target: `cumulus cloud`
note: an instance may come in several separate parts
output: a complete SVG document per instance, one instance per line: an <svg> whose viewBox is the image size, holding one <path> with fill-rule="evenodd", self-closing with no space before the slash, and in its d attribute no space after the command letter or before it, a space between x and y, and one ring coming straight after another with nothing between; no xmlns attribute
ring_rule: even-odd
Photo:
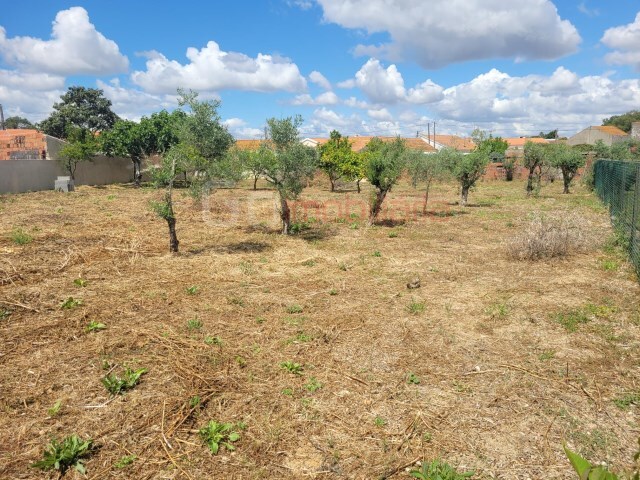
<svg viewBox="0 0 640 480"><path fill-rule="evenodd" d="M339 103L340 101L339 97L332 91L327 91L315 97L315 98L308 94L304 94L296 96L292 102L293 105L334 105Z"/></svg>
<svg viewBox="0 0 640 480"><path fill-rule="evenodd" d="M222 122L228 129L231 134L236 138L245 139L259 139L264 138L264 131L260 129L250 127L245 120L238 118L229 118Z"/></svg>
<svg viewBox="0 0 640 480"><path fill-rule="evenodd" d="M383 121L391 121L393 118L392 114L385 108L380 108L382 109L370 109L366 112L370 117L376 120Z"/></svg>
<svg viewBox="0 0 640 480"><path fill-rule="evenodd" d="M128 58L120 53L118 45L101 34L90 21L87 11L81 7L72 7L57 14L53 23L51 39L46 40L30 37L7 37L5 28L0 27L0 53L7 63L23 71L65 75L90 74L100 75L126 72L128 68Z"/></svg>
<svg viewBox="0 0 640 480"><path fill-rule="evenodd" d="M175 95L156 95L147 93L138 89L127 88L121 85L120 80L116 78L107 83L97 79L96 85L99 89L103 90L105 97L112 101L112 109L120 116L129 120L139 121L142 116L149 114L160 109L171 109L177 107L177 99Z"/></svg>
<svg viewBox="0 0 640 480"><path fill-rule="evenodd" d="M316 84L320 87L326 90L330 90L332 89L331 84L325 76L321 73L317 71L312 71L309 76L310 81Z"/></svg>
<svg viewBox="0 0 640 480"><path fill-rule="evenodd" d="M615 27L606 30L601 40L603 44L616 51L607 54L605 58L608 62L615 65L630 65L640 72L640 11L636 16L634 22L629 24Z"/></svg>
<svg viewBox="0 0 640 480"><path fill-rule="evenodd" d="M53 105L64 92L64 77L47 74L25 73L0 69L0 102L4 107L5 117L17 115L24 116L33 121L40 121L47 117Z"/></svg>
<svg viewBox="0 0 640 480"><path fill-rule="evenodd" d="M173 93L180 87L189 88L200 91L217 91L225 89L247 90L265 92L282 90L293 92L305 91L307 85L296 64L285 58L273 55L258 54L256 58L252 58L242 53L222 51L216 42L210 40L205 47L199 50L192 47L188 48L186 53L189 63L184 65L174 60L170 60L159 52L146 52L146 71L134 71L131 76L132 81L150 93Z"/></svg>
<svg viewBox="0 0 640 480"><path fill-rule="evenodd" d="M373 56L390 60L411 59L426 68L438 68L454 62L492 58L513 58L523 60L556 59L576 51L581 39L576 29L569 21L561 19L555 6L550 0L467 0L463 2L446 0L432 0L428 2L417 2L413 0L316 0L323 10L325 21L332 22L346 28L363 29L370 33L386 32L391 38L390 42L378 45L358 45L355 49L355 54Z"/></svg>
<svg viewBox="0 0 640 480"><path fill-rule="evenodd" d="M444 90L444 99L432 106L434 110L441 118L470 123L490 123L497 126L498 131L528 134L559 127L570 134L591 124L600 124L603 117L629 110L640 104L640 79L614 81L607 76L580 76L560 66L551 76L532 75L513 77L496 69L480 75L468 82L453 86Z"/></svg>
<svg viewBox="0 0 640 480"><path fill-rule="evenodd" d="M391 65L385 69L377 59L369 59L355 75L355 84L372 102L380 104L393 104L401 102L406 102L418 104L424 104L436 102L442 98L443 88L433 82L428 80L407 91L404 84L404 79L395 65Z"/></svg>

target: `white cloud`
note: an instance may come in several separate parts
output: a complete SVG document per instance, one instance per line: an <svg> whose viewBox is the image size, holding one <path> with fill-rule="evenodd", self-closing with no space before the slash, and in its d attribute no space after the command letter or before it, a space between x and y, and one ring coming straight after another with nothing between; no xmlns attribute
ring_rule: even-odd
<svg viewBox="0 0 640 480"><path fill-rule="evenodd" d="M309 76L309 80L325 90L332 90L331 84L325 76L321 73L317 71L312 71Z"/></svg>
<svg viewBox="0 0 640 480"><path fill-rule="evenodd" d="M343 89L349 89L354 88L356 84L354 79L348 79L344 81L342 81L337 83L337 87Z"/></svg>
<svg viewBox="0 0 640 480"><path fill-rule="evenodd" d="M187 49L186 55L190 62L184 65L174 60L170 60L158 52L146 52L146 71L136 71L131 74L132 81L147 91L153 93L173 93L180 87L193 89L199 91L216 91L227 89L258 91L264 92L281 90L293 92L305 91L307 85L297 66L288 59L274 55L258 54L256 58L252 58L242 53L222 51L216 42L210 40L205 47L199 50L192 47Z"/></svg>
<svg viewBox="0 0 640 480"><path fill-rule="evenodd" d="M369 59L355 75L355 83L372 102L379 104L393 104L401 102L407 102L417 104L424 104L436 102L442 98L443 88L430 80L426 81L407 91L404 84L404 79L395 65L391 65L385 69L377 59Z"/></svg>
<svg viewBox="0 0 640 480"><path fill-rule="evenodd" d="M137 89L128 88L121 86L119 79L116 78L107 83L97 79L96 84L98 88L103 90L105 97L112 101L112 110L122 117L131 120L139 121L141 117L162 109L169 109L177 107L177 99L175 95L155 95L147 93Z"/></svg>
<svg viewBox="0 0 640 480"><path fill-rule="evenodd" d="M259 139L264 138L264 131L260 129L248 126L247 122L242 119L238 118L229 118L222 122L228 129L231 134L236 138L245 139Z"/></svg>
<svg viewBox="0 0 640 480"><path fill-rule="evenodd" d="M303 94L296 96L292 102L293 105L333 105L337 104L341 101L336 94L332 91L328 91L321 94L316 97L315 98L308 94Z"/></svg>
<svg viewBox="0 0 640 480"><path fill-rule="evenodd" d="M366 112L370 117L376 120L383 121L391 121L393 117L392 116L390 112L385 108L380 108L382 109L370 109Z"/></svg>
<svg viewBox="0 0 640 480"><path fill-rule="evenodd" d="M417 2L413 0L315 0L322 6L325 20L352 29L363 29L370 33L388 32L391 42L379 45L357 45L354 53L393 60L410 59L427 68L437 68L451 63L490 58L541 59L555 59L576 51L581 39L576 29L569 21L561 19L554 4L549 0L466 0L462 1L440 0Z"/></svg>
<svg viewBox="0 0 640 480"><path fill-rule="evenodd" d="M344 104L348 106L354 108L367 109L371 106L365 101L359 100L356 97L352 96L350 97L344 101Z"/></svg>
<svg viewBox="0 0 640 480"><path fill-rule="evenodd" d="M605 45L615 51L606 55L606 60L610 63L616 65L632 65L636 70L640 70L640 11L636 16L634 22L629 24L615 27L606 30L601 40Z"/></svg>
<svg viewBox="0 0 640 480"><path fill-rule="evenodd" d="M587 6L585 1L582 1L577 7L580 12L590 17L594 17L599 15L600 13L598 9L594 8L590 8Z"/></svg>
<svg viewBox="0 0 640 480"><path fill-rule="evenodd" d="M3 106L5 117L17 115L24 116L33 121L40 121L47 117L54 103L60 100L60 95L64 94L64 77L46 74L26 73L0 69L0 102Z"/></svg>
<svg viewBox="0 0 640 480"><path fill-rule="evenodd" d="M19 37L7 38L5 29L0 26L0 53L7 63L16 67L23 71L64 75L91 74L100 75L126 72L128 68L128 58L120 53L118 45L101 34L89 20L88 12L83 7L72 7L71 9L59 11L53 23L51 41L30 37Z"/></svg>

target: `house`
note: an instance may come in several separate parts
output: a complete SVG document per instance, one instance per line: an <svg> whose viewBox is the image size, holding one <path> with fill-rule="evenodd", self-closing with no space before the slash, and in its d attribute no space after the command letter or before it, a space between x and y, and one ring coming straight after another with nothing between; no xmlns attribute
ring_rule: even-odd
<svg viewBox="0 0 640 480"><path fill-rule="evenodd" d="M465 138L454 135L444 135L438 134L436 135L428 135L426 136L422 135L421 138L429 144L435 146L433 147L438 151L444 148L452 148L460 152L469 153L475 148L475 144L471 138Z"/></svg>
<svg viewBox="0 0 640 480"><path fill-rule="evenodd" d="M37 131L33 129L8 129L6 130L0 130L0 161L7 160L47 160L56 159L59 151L66 142Z"/></svg>
<svg viewBox="0 0 640 480"><path fill-rule="evenodd" d="M547 144L552 142L553 140L544 139L539 137L515 137L513 138L504 138L502 139L508 143L508 147L505 153L506 157L516 158L516 159L524 157L524 147L527 142L537 143L542 144Z"/></svg>
<svg viewBox="0 0 640 480"><path fill-rule="evenodd" d="M600 139L606 146L611 146L615 143L628 139L629 135L617 127L613 126L590 126L568 139L566 143L573 146L583 144L594 145Z"/></svg>
<svg viewBox="0 0 640 480"><path fill-rule="evenodd" d="M436 152L436 149L431 145L427 143L426 139L419 137L413 137L411 138L403 138L404 141L407 148L424 152L425 153L431 153ZM352 150L356 152L362 151L371 140L375 137L371 136L354 136L349 138ZM328 141L328 138L306 138L300 141L304 145L315 148L322 145ZM386 136L388 137L377 137L384 142L389 142L395 140L397 137Z"/></svg>

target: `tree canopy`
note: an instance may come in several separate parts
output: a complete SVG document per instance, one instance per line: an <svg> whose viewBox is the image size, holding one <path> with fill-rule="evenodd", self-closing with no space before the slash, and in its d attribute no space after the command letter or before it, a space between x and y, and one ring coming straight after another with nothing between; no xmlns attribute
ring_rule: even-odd
<svg viewBox="0 0 640 480"><path fill-rule="evenodd" d="M50 116L39 124L40 130L49 135L64 139L68 138L69 127L81 128L93 132L102 132L111 128L119 118L111 109L112 104L110 100L105 97L102 90L77 86L72 86L60 97L61 101L53 105L53 111Z"/></svg>
<svg viewBox="0 0 640 480"><path fill-rule="evenodd" d="M34 124L27 119L23 117L17 116L12 116L5 119L4 125L6 129L31 129L35 128Z"/></svg>
<svg viewBox="0 0 640 480"><path fill-rule="evenodd" d="M640 121L640 110L633 110L626 113L620 115L616 115L603 119L602 126L614 126L619 128L627 133L631 132L632 124L634 122Z"/></svg>
<svg viewBox="0 0 640 480"><path fill-rule="evenodd" d="M370 206L370 210L368 224L372 225L379 215L384 199L393 186L397 183L402 173L406 161L405 152L406 148L404 140L399 137L390 142L384 142L380 139L376 137L369 141L366 147L366 157L367 161L365 167L366 177L370 184L375 187L376 191L372 199Z"/></svg>
<svg viewBox="0 0 640 480"><path fill-rule="evenodd" d="M320 168L327 173L331 186L331 192L335 191L335 187L336 181L347 174L352 172L353 168L353 163L352 158L354 153L351 149L351 143L348 137L343 137L338 131L334 130L330 134L329 141L320 146Z"/></svg>

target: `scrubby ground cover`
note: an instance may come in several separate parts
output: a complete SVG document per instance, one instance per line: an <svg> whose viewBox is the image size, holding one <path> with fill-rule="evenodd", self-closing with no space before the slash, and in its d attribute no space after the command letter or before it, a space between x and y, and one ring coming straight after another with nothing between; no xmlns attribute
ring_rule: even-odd
<svg viewBox="0 0 640 480"><path fill-rule="evenodd" d="M615 245L606 211L592 195L577 188L573 195L561 195L562 185L552 184L537 198L524 198L524 183L482 182L465 209L457 205L455 185L434 185L427 214L422 215L423 193L404 182L385 201L397 211L367 228L366 191L330 193L323 184L304 191L290 237L281 236L273 191L245 186L219 191L197 203L179 191L176 197L181 254L167 255L166 226L147 207L158 191L120 186L79 188L75 194L47 192L0 196L0 478L55 478L29 466L40 460L49 441L75 435L93 442L83 462L89 478L409 478L407 470L418 460L444 459L462 472L475 471L475 478L575 478L562 449L563 441L593 461L604 461L620 469L630 467L639 431L637 405L640 394L640 287L625 259ZM561 216L568 212L581 219L581 248L567 256L532 261L510 256L513 240L542 215ZM106 386L124 384L110 393Z"/></svg>

